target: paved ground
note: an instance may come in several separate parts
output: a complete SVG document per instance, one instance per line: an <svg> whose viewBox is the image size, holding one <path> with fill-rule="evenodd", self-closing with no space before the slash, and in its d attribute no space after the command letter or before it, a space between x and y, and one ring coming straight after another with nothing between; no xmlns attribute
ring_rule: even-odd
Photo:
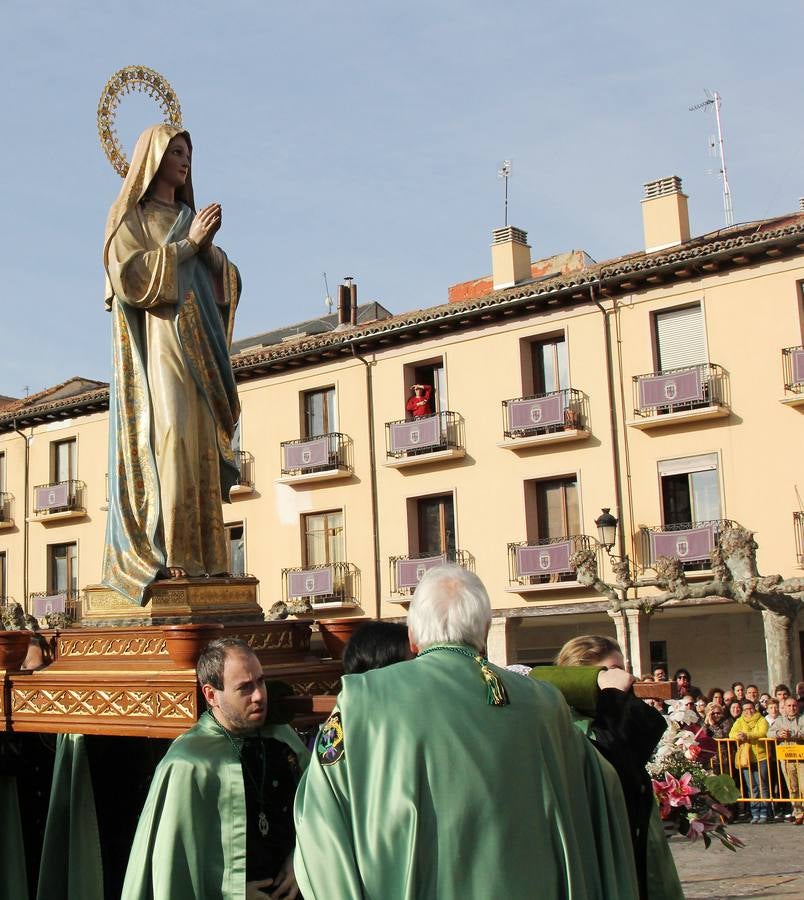
<svg viewBox="0 0 804 900"><path fill-rule="evenodd" d="M701 842L693 844L685 839L677 836L671 839L670 844L682 882L687 900L746 898L804 898L804 828L782 823L774 823L765 825L736 824L730 828L747 846L734 854L715 841L707 851Z"/></svg>

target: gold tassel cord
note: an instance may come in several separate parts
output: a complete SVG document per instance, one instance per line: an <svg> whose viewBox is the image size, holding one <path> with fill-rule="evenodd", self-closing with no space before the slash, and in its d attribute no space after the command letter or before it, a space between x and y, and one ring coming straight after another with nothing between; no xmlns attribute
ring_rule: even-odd
<svg viewBox="0 0 804 900"><path fill-rule="evenodd" d="M479 655L474 658L479 664L481 669L481 673L487 686L487 701L489 705L504 706L509 704L509 700L506 689L503 683L496 673L490 668L486 659Z"/></svg>

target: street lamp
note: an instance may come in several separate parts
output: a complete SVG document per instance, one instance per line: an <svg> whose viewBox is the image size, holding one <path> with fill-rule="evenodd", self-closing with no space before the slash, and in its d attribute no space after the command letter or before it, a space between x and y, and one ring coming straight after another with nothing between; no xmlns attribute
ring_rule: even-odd
<svg viewBox="0 0 804 900"><path fill-rule="evenodd" d="M600 543L609 553L615 544L618 519L612 515L609 508L602 508L602 514L594 521L598 531L598 539Z"/></svg>

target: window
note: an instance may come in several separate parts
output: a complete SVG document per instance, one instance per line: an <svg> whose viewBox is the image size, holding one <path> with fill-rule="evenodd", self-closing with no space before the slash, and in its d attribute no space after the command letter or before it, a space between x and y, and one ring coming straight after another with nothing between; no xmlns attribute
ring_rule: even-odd
<svg viewBox="0 0 804 900"><path fill-rule="evenodd" d="M405 402L412 396L411 390L414 384L420 384L432 387L430 405L434 413L448 411L445 372L442 357L430 361L420 362L406 366L404 370L405 389L406 393Z"/></svg>
<svg viewBox="0 0 804 900"><path fill-rule="evenodd" d="M7 564L6 551L0 551L0 602L3 602L7 596Z"/></svg>
<svg viewBox="0 0 804 900"><path fill-rule="evenodd" d="M77 479L77 445L76 438L55 442L51 443L51 453L52 481L55 483Z"/></svg>
<svg viewBox="0 0 804 900"><path fill-rule="evenodd" d="M554 479L526 481L525 488L526 528L528 541L538 541L558 539L581 534L577 480L575 476Z"/></svg>
<svg viewBox="0 0 804 900"><path fill-rule="evenodd" d="M304 555L303 565L307 568L341 562L345 562L343 515L343 510L335 510L326 512L303 515Z"/></svg>
<svg viewBox="0 0 804 900"><path fill-rule="evenodd" d="M654 313L654 331L656 366L657 371L661 371L708 364L708 356L703 315L701 303L695 305Z"/></svg>
<svg viewBox="0 0 804 900"><path fill-rule="evenodd" d="M6 457L5 452L0 452L0 495L6 491Z"/></svg>
<svg viewBox="0 0 804 900"><path fill-rule="evenodd" d="M530 350L531 382L523 385L529 393L539 394L556 392L570 388L567 349L566 341L563 334L545 339L530 342Z"/></svg>
<svg viewBox="0 0 804 900"><path fill-rule="evenodd" d="M78 586L77 545L73 543L49 545L48 549L48 590L50 594L68 593L77 594Z"/></svg>
<svg viewBox="0 0 804 900"><path fill-rule="evenodd" d="M241 449L241 429L242 415L241 418L236 422L231 442L232 451L236 452Z"/></svg>
<svg viewBox="0 0 804 900"><path fill-rule="evenodd" d="M456 550L454 504L452 494L422 498L415 501L418 554L433 556L446 553L449 559L454 559Z"/></svg>
<svg viewBox="0 0 804 900"><path fill-rule="evenodd" d="M229 524L225 526L227 537L227 547L228 569L230 574L237 577L241 577L246 574L245 561L245 550L244 527L242 522Z"/></svg>
<svg viewBox="0 0 804 900"><path fill-rule="evenodd" d="M658 462L659 471L663 520L662 524L666 526L715 521L721 519L721 503L717 453Z"/></svg>
<svg viewBox="0 0 804 900"><path fill-rule="evenodd" d="M650 664L651 672L658 667L664 668L666 673L668 669L667 641L649 641L650 651Z"/></svg>
<svg viewBox="0 0 804 900"><path fill-rule="evenodd" d="M338 431L335 406L335 388L334 386L303 393L303 438L309 438Z"/></svg>

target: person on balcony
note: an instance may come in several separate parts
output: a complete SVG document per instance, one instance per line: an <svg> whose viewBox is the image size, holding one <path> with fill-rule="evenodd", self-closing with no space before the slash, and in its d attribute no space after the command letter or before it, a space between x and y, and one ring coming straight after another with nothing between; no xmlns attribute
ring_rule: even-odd
<svg viewBox="0 0 804 900"><path fill-rule="evenodd" d="M432 386L423 384L414 384L411 388L411 394L406 403L406 411L413 419L429 416L433 414L433 410L431 401L432 391Z"/></svg>

